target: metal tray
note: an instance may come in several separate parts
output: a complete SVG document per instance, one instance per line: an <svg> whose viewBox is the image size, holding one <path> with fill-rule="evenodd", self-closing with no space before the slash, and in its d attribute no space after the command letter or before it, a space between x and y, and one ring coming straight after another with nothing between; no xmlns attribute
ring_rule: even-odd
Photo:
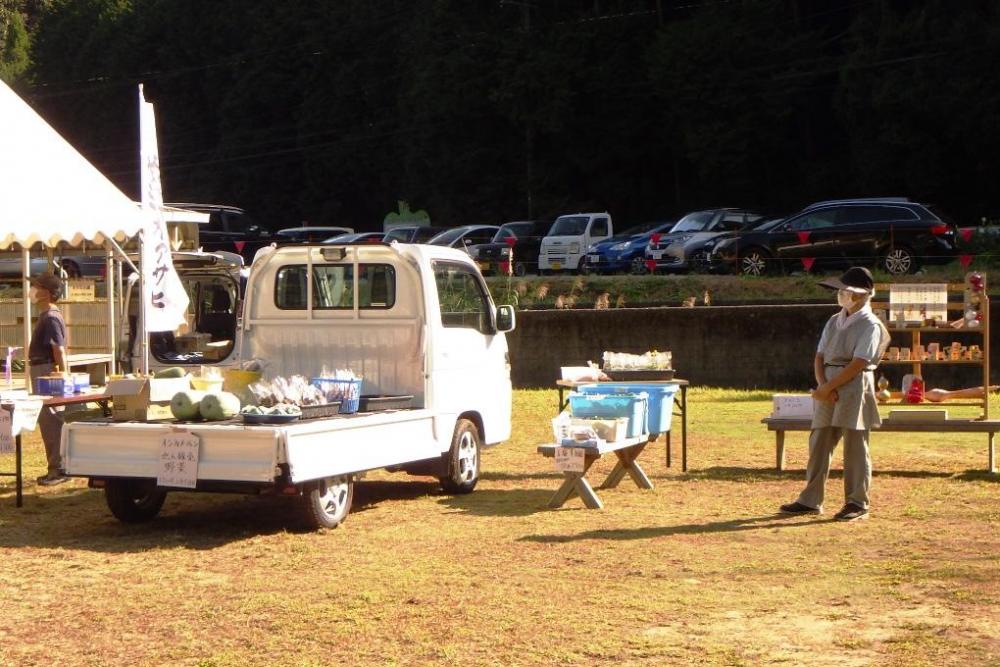
<svg viewBox="0 0 1000 667"><path fill-rule="evenodd" d="M245 424L283 424L292 422L299 419L301 415L265 415L243 414L241 416Z"/></svg>
<svg viewBox="0 0 1000 667"><path fill-rule="evenodd" d="M407 409L412 407L414 395L372 396L360 396L359 407L359 411L364 412L370 412L382 410Z"/></svg>
<svg viewBox="0 0 1000 667"><path fill-rule="evenodd" d="M300 416L304 419L309 419L334 416L340 414L341 401L335 401L329 403L305 406L301 406L302 415Z"/></svg>

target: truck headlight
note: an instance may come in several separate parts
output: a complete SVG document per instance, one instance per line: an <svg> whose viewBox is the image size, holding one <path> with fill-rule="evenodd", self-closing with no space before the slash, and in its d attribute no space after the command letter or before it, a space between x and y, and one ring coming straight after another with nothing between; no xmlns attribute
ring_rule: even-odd
<svg viewBox="0 0 1000 667"><path fill-rule="evenodd" d="M569 252L572 254L578 254L580 251L580 244L578 243L571 243L569 246Z"/></svg>

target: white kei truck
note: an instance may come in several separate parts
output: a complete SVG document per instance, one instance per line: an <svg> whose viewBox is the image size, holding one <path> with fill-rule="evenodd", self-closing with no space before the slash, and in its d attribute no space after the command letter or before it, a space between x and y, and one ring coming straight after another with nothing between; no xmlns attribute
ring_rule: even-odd
<svg viewBox="0 0 1000 667"><path fill-rule="evenodd" d="M609 212L581 213L562 215L557 218L547 234L541 241L538 262L539 271L544 274L561 271L582 272L586 270L587 252L592 245L613 236L613 224Z"/></svg>
<svg viewBox="0 0 1000 667"><path fill-rule="evenodd" d="M480 477L480 449L511 437L511 382L506 333L515 327L513 307L495 305L478 269L465 252L433 246L394 243L390 245L302 245L265 248L257 254L248 277L237 339L236 360L265 359L264 377L317 374L321 368L350 368L363 377L364 394L386 396L413 395L411 407L301 420L281 425L247 425L238 420L188 423L93 420L66 423L62 436L62 455L67 475L89 478L91 488L103 488L109 509L122 522L141 522L157 516L170 488L156 485L162 441L177 430L199 437L196 485L194 491L271 494L296 500L305 521L314 528L338 527L350 511L355 480L368 471L381 469L436 476L447 493L471 493Z"/></svg>

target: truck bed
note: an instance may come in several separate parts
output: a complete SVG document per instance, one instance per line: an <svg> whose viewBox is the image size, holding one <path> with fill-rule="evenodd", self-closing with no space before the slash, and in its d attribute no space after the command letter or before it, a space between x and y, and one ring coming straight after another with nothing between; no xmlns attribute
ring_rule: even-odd
<svg viewBox="0 0 1000 667"><path fill-rule="evenodd" d="M270 483L280 474L279 464L287 464L291 481L295 483L435 458L449 448L451 431L447 425L439 424L429 409L414 409L338 416L299 421L281 425L245 425L238 421L206 423L82 421L69 423L63 427L62 446L64 466L68 475L94 477L156 478L161 436L173 430L192 432L200 437L198 480Z"/></svg>

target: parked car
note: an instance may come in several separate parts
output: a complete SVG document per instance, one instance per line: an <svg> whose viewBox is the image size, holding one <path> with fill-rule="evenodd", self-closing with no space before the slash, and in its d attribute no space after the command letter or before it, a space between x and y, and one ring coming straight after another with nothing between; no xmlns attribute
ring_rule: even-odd
<svg viewBox="0 0 1000 667"><path fill-rule="evenodd" d="M553 221L518 221L502 224L490 243L477 246L477 252L473 257L484 274L496 272L505 273L507 269L503 266L504 262L514 261L510 269L514 275L521 276L538 271L538 258L541 242L553 225Z"/></svg>
<svg viewBox="0 0 1000 667"><path fill-rule="evenodd" d="M665 234L676 223L671 222L653 222L634 226L622 233L596 243L589 248L585 261L580 268L581 274L588 271L599 272L607 272L628 271L635 274L646 273L645 255L646 249L654 234Z"/></svg>
<svg viewBox="0 0 1000 667"><path fill-rule="evenodd" d="M746 232L736 232L717 238L710 257L710 267L715 270L733 271L749 275L758 275L802 267L809 269L839 268L848 265L871 264L893 275L909 274L924 264L942 264L951 261L956 253L956 228L936 215L929 206L913 202L905 198L878 198L825 201L813 204L787 219L769 222Z"/></svg>
<svg viewBox="0 0 1000 667"><path fill-rule="evenodd" d="M199 226L200 245L204 252L226 251L239 253L247 263L251 262L257 250L275 240L273 234L253 220L244 210L235 206L191 203L170 203L165 206L179 208L209 214L209 222Z"/></svg>
<svg viewBox="0 0 1000 667"><path fill-rule="evenodd" d="M485 244L492 240L500 227L492 225L478 225L474 224L452 228L440 233L427 242L432 245L455 248L472 255L474 246Z"/></svg>
<svg viewBox="0 0 1000 667"><path fill-rule="evenodd" d="M340 234L323 240L322 243L331 244L349 245L382 243L384 235L382 232L360 232L356 233Z"/></svg>
<svg viewBox="0 0 1000 667"><path fill-rule="evenodd" d="M747 229L761 219L761 214L753 211L735 208L720 208L692 212L682 217L667 233L662 235L654 242L649 243L643 256L643 269L647 260L654 261L657 269L663 269L671 271L708 270L708 255L712 240L725 233Z"/></svg>
<svg viewBox="0 0 1000 667"><path fill-rule="evenodd" d="M445 231L448 228L425 225L408 225L395 227L386 232L383 239L385 242L398 241L402 243L427 243L435 236Z"/></svg>
<svg viewBox="0 0 1000 667"><path fill-rule="evenodd" d="M275 237L278 242L292 242L290 243L302 242L317 243L338 235L355 233L353 228L337 226L317 226L313 227L299 227L282 229L275 233Z"/></svg>
<svg viewBox="0 0 1000 667"><path fill-rule="evenodd" d="M580 270L580 262L586 262L586 253L592 245L613 235L613 223L610 215L606 212L600 213L580 213L559 216L542 242L539 255L539 269L541 273L564 270L573 271Z"/></svg>

